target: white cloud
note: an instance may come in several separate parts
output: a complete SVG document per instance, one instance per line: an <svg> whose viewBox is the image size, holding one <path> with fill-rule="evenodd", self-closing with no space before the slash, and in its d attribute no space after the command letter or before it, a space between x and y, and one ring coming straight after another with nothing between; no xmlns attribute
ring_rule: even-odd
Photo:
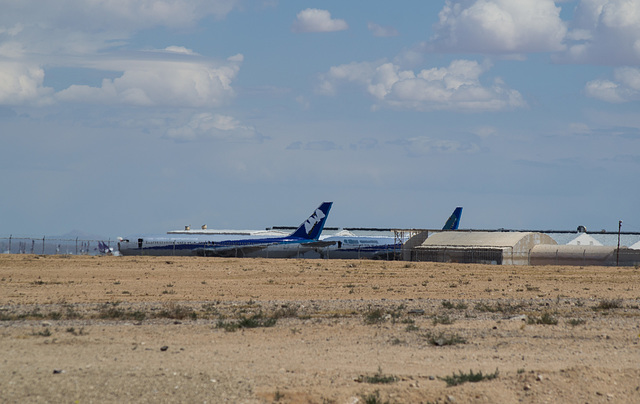
<svg viewBox="0 0 640 404"><path fill-rule="evenodd" d="M479 146L474 143L462 143L457 141L442 139L434 139L424 136L420 136L398 141L394 143L403 147L408 155L415 157L431 154L465 153L475 153L479 151Z"/></svg>
<svg viewBox="0 0 640 404"><path fill-rule="evenodd" d="M390 26L381 26L377 24L372 22L368 22L367 27L372 34L377 37L389 37L398 36L398 31L394 28Z"/></svg>
<svg viewBox="0 0 640 404"><path fill-rule="evenodd" d="M342 83L353 83L362 87L383 105L404 109L431 110L494 111L522 107L526 105L519 91L508 89L500 79L495 79L491 86L483 86L480 82L480 77L488 68L475 61L465 60L454 60L448 67L425 69L416 73L410 70L401 70L398 65L387 62L378 62L372 63L364 62L332 67L326 74L322 75L319 87L320 92L329 95L335 94Z"/></svg>
<svg viewBox="0 0 640 404"><path fill-rule="evenodd" d="M23 46L21 43L14 41L7 41L0 44L0 57L4 57L8 59L19 60L24 56L25 51Z"/></svg>
<svg viewBox="0 0 640 404"><path fill-rule="evenodd" d="M577 63L592 63L616 65L636 65L640 63L640 2L627 0L582 0L576 9L568 37L571 41L568 51L559 58L563 61Z"/></svg>
<svg viewBox="0 0 640 404"><path fill-rule="evenodd" d="M439 14L439 21L435 27L436 34L427 46L435 50L498 53L511 53L557 51L564 49L562 42L567 32L565 24L560 17L560 8L556 6L553 0L447 0L445 6Z"/></svg>
<svg viewBox="0 0 640 404"><path fill-rule="evenodd" d="M570 122L568 129L569 133L579 135L591 134L592 132L591 128L586 123L578 122L572 122L571 124Z"/></svg>
<svg viewBox="0 0 640 404"><path fill-rule="evenodd" d="M239 70L242 57L237 55L220 64L207 63L196 58L161 60L125 60L101 63L100 67L124 71L121 77L112 80L104 79L101 87L92 87L85 85L74 85L55 94L58 100L72 102L103 103L118 103L145 106L170 106L193 107L216 106L223 104L226 100L234 96L234 91L231 85Z"/></svg>
<svg viewBox="0 0 640 404"><path fill-rule="evenodd" d="M194 115L186 124L178 127L168 129L166 133L167 137L179 141L191 141L201 139L212 139L228 141L239 141L243 142L250 141L261 141L265 138L259 134L253 126L245 125L235 118L231 116L206 112Z"/></svg>
<svg viewBox="0 0 640 404"><path fill-rule="evenodd" d="M44 75L44 71L40 66L17 62L8 62L0 61L0 105L22 105L26 104L37 105L43 105L50 104L52 100L53 89L49 88L43 87Z"/></svg>
<svg viewBox="0 0 640 404"><path fill-rule="evenodd" d="M192 50L184 47L178 46L169 46L164 49L165 52L182 54L189 55L199 55L196 53Z"/></svg>
<svg viewBox="0 0 640 404"><path fill-rule="evenodd" d="M11 34L31 51L41 54L81 54L119 45L134 32L159 26L178 28L194 26L199 20L211 16L219 19L224 18L240 0L68 0L55 2L34 0L26 0L16 1L0 0L0 35L3 31Z"/></svg>
<svg viewBox="0 0 640 404"><path fill-rule="evenodd" d="M22 24L18 23L14 25L12 26L14 27L8 27L8 28L0 26L0 35L5 34L5 33L10 36L15 36L19 34L23 29L23 28Z"/></svg>
<svg viewBox="0 0 640 404"><path fill-rule="evenodd" d="M292 25L292 31L297 33L312 32L328 32L339 31L348 29L348 25L344 20L338 19L332 19L329 11L309 8L298 13L296 19Z"/></svg>
<svg viewBox="0 0 640 404"><path fill-rule="evenodd" d="M107 31L137 30L159 25L171 27L189 26L201 19L211 15L217 18L224 18L240 2L236 0L78 0L68 0L56 2L45 2L38 0L22 0L18 2L10 0L0 0L3 11L0 21L0 25L26 26L39 25L46 27L62 27L74 31L84 31L88 32Z"/></svg>
<svg viewBox="0 0 640 404"><path fill-rule="evenodd" d="M636 101L640 100L640 68L622 67L614 70L614 81L608 80L594 80L587 83L585 87L585 91L588 96L608 102L617 103Z"/></svg>
<svg viewBox="0 0 640 404"><path fill-rule="evenodd" d="M498 131L495 127L491 126L481 126L476 129L473 133L482 138L487 138L498 135Z"/></svg>
<svg viewBox="0 0 640 404"><path fill-rule="evenodd" d="M123 44L134 32L158 26L187 27L208 16L222 18L233 9L238 0L68 0L61 2L45 2L34 0L12 1L0 0L0 56L2 63L0 74L0 103L7 105L40 105L50 103L54 100L142 105L217 106L234 94L230 82L236 77L241 60L230 58L225 63L210 63L197 58L198 54L182 46L169 46L159 53L167 55L156 60L124 59L116 60L107 50ZM122 76L113 80L105 79L100 87L73 85L54 95L53 89L44 87L45 67L84 68L122 72Z"/></svg>

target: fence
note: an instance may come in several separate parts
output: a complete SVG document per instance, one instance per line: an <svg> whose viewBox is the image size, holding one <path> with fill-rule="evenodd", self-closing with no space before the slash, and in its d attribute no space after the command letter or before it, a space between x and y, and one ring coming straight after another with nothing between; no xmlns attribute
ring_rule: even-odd
<svg viewBox="0 0 640 404"><path fill-rule="evenodd" d="M480 248L415 248L411 250L410 260L415 261L470 263L499 265L503 264L516 265L567 265L588 266L592 265L601 266L640 266L640 250L625 248L618 249L612 246L577 246L555 245L537 245L533 250L517 252L508 248L502 249Z"/></svg>
<svg viewBox="0 0 640 404"><path fill-rule="evenodd" d="M99 249L100 243L104 243L107 247L111 247L118 242L111 240L90 240L77 238L73 239L55 238L48 238L44 236L40 238L28 237L18 237L10 236L0 238L0 253L9 254L30 254L53 255L57 254L86 255L96 255L100 253Z"/></svg>

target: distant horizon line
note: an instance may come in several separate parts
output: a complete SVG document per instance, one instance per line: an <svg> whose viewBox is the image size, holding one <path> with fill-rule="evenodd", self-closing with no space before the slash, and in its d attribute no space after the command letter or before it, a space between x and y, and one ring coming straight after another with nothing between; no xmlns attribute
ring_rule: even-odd
<svg viewBox="0 0 640 404"><path fill-rule="evenodd" d="M482 229L462 228L455 230L443 230L439 228L430 229L424 228L395 228L363 227L325 227L323 231L337 231L341 230L352 231L361 231L384 232L404 231L419 232L425 231L432 232L453 231L460 232L530 232L548 234L548 233L561 234L583 234L624 235L640 235L640 232L630 231L609 231L605 230L595 231L559 230L548 229L544 230L530 229L509 229L505 228L491 229ZM8 235L0 235L0 240L19 239L33 239L38 240L45 239L51 239L73 241L77 240L88 241L101 241L113 238L115 241L119 236L103 236L92 234L85 236L78 236L70 238L64 234L60 235L30 235L9 233ZM272 230L295 230L299 226L273 226L264 229L265 231ZM189 231L190 234L198 234L198 231ZM179 232L174 230L174 231L165 232L168 234ZM141 234L153 234L151 233L138 233ZM160 235L165 233L156 233Z"/></svg>

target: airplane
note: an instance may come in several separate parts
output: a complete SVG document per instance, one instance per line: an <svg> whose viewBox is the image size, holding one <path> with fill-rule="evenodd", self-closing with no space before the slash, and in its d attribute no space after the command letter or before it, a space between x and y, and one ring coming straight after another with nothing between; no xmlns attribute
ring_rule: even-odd
<svg viewBox="0 0 640 404"><path fill-rule="evenodd" d="M456 230L458 229L461 218L462 211L463 207L457 207L449 218L445 224L442 229L444 231L452 230Z"/></svg>
<svg viewBox="0 0 640 404"><path fill-rule="evenodd" d="M334 235L320 237L320 241L331 244L314 246L311 245L298 248L298 253L291 257L300 258L360 259L396 260L401 258L402 252L402 244L408 240L394 237L380 236L356 236L347 231L342 231ZM442 229L444 231L457 230L461 219L462 207L457 207L448 219Z"/></svg>
<svg viewBox="0 0 640 404"><path fill-rule="evenodd" d="M227 234L213 234L209 235L197 234L181 234L138 236L127 238L119 238L118 249L121 255L186 256L229 257L263 257L272 258L289 257L298 246L311 246L320 247L327 244L319 240L333 202L323 202L295 231L287 235L266 237L260 234L250 233L239 234L232 238Z"/></svg>
<svg viewBox="0 0 640 404"><path fill-rule="evenodd" d="M99 255L113 255L114 251L112 247L110 247L105 243L101 241L99 241L97 249Z"/></svg>

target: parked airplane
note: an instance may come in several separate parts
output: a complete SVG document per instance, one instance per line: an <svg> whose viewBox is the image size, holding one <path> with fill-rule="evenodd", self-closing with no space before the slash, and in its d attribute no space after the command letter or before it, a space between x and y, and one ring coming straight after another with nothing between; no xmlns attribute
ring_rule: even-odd
<svg viewBox="0 0 640 404"><path fill-rule="evenodd" d="M443 230L456 230L458 229L461 218L462 211L463 207L457 207L447 221L442 229Z"/></svg>
<svg viewBox="0 0 640 404"><path fill-rule="evenodd" d="M223 234L213 235L191 234L159 235L141 236L119 239L118 250L123 255L189 255L231 257L267 257L272 258L289 257L299 245L310 246L322 246L327 244L318 239L324 227L329 212L332 206L332 202L324 202L293 232L289 235L268 237L252 234L238 235L234 238Z"/></svg>
<svg viewBox="0 0 640 404"><path fill-rule="evenodd" d="M372 236L357 236L341 232L335 235L319 238L323 242L332 244L325 246L309 246L306 248L299 248L299 253L293 257L308 258L358 259L371 259L394 260L400 258L402 251L402 245L407 240L394 237ZM457 230L461 219L462 207L457 207L448 219L442 229L443 231L452 230Z"/></svg>
<svg viewBox="0 0 640 404"><path fill-rule="evenodd" d="M100 255L118 255L117 252L114 254L114 249L107 244L101 241L99 241L97 250Z"/></svg>

